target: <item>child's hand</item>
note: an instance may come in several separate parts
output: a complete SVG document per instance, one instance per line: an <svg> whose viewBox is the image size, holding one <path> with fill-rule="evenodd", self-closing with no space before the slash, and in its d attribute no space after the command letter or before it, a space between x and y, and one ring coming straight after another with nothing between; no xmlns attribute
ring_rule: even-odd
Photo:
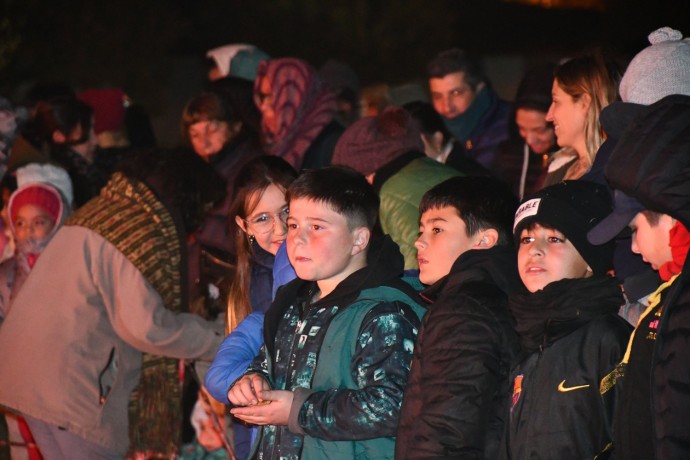
<svg viewBox="0 0 690 460"><path fill-rule="evenodd" d="M238 407L231 409L230 413L237 418L249 423L257 425L287 425L294 394L290 391L280 390L264 390L262 393L263 402L247 407Z"/></svg>
<svg viewBox="0 0 690 460"><path fill-rule="evenodd" d="M268 382L260 374L249 374L244 376L234 384L228 393L228 398L231 403L236 406L247 406L256 405L259 401L263 401L262 392L265 390L270 390L271 388Z"/></svg>

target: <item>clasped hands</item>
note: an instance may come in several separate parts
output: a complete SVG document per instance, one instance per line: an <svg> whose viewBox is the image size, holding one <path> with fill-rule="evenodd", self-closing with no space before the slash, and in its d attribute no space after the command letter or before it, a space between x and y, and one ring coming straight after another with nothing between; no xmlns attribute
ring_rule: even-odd
<svg viewBox="0 0 690 460"><path fill-rule="evenodd" d="M235 383L228 392L228 399L235 407L231 409L230 413L237 418L251 424L260 425L287 425L293 398L293 392L282 390L272 390L267 380L259 374L247 374Z"/></svg>

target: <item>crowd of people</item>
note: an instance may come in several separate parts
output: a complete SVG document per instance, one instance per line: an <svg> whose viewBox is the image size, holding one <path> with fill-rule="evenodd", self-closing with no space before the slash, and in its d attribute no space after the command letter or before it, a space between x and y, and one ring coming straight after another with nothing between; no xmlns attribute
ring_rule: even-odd
<svg viewBox="0 0 690 460"><path fill-rule="evenodd" d="M188 101L180 115L180 146L160 149L145 111L119 89L36 85L21 105L0 99L0 139L3 211L0 227L0 459L357 459L690 458L690 292L687 262L690 236L690 40L666 26L649 34L650 43L621 69L598 51L532 67L523 75L512 102L501 100L476 61L458 48L441 51L427 63L428 87L360 87L355 71L335 59L318 69L298 57L274 58L251 44L233 44L209 50L208 83Z"/></svg>

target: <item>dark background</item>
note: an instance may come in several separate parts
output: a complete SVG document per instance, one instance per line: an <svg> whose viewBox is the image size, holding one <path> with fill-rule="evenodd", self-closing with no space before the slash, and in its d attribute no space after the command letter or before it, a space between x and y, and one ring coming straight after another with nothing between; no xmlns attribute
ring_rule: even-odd
<svg viewBox="0 0 690 460"><path fill-rule="evenodd" d="M203 0L114 0L105 2L89 0L4 0L0 23L0 94L19 104L27 88L36 82L63 81L79 90L92 87L120 87L149 110L162 145L176 142L176 124L185 101L202 87L206 72L205 50L229 43L253 43L273 57L290 56L302 57L317 67L330 57L349 63L359 74L362 85L378 82L400 84L424 76L425 63L440 50L456 46L477 55L501 95L510 100L515 85L525 68L536 61L553 60L596 47L604 48L624 62L647 44L646 35L660 26L670 26L690 35L690 1L592 0L348 0L279 0L263 1ZM536 2L542 6L531 6L523 2Z"/></svg>

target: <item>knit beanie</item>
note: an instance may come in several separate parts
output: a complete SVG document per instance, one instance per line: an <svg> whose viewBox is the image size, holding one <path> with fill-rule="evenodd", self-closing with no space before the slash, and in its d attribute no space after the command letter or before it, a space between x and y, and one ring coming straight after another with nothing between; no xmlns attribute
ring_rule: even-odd
<svg viewBox="0 0 690 460"><path fill-rule="evenodd" d="M34 183L18 189L11 195L8 204L8 211L13 231L19 210L24 206L30 204L39 207L47 212L55 223L59 222L62 211L62 202L59 192L53 187L49 185L41 183Z"/></svg>
<svg viewBox="0 0 690 460"><path fill-rule="evenodd" d="M423 152L424 148L419 127L416 122L408 112L399 107L389 106L380 115L373 117L366 117L359 120L346 129L337 142L331 164L348 166L367 176L404 154L411 151Z"/></svg>
<svg viewBox="0 0 690 460"><path fill-rule="evenodd" d="M597 246L590 243L587 238L587 234L594 226L611 213L612 207L610 194L605 186L584 180L565 181L543 189L526 198L518 208L515 214L514 227L513 231L517 245L522 230L534 222L554 228L563 233L567 239L571 241L578 252L592 269L594 274L603 275L611 268L613 255L613 244L609 243L605 245Z"/></svg>
<svg viewBox="0 0 690 460"><path fill-rule="evenodd" d="M255 46L248 44L231 44L212 49L207 52L206 56L213 59L220 72L223 77L229 76L241 78L250 81L254 81L257 74L257 69L260 62L270 59L270 56Z"/></svg>
<svg viewBox="0 0 690 460"><path fill-rule="evenodd" d="M554 72L555 66L552 64L545 64L530 69L523 77L516 94L514 105L515 109L530 109L542 112L547 113L550 107L552 100L552 89L554 78Z"/></svg>
<svg viewBox="0 0 690 460"><path fill-rule="evenodd" d="M92 89L86 90L78 94L78 98L92 108L94 112L94 130L97 135L103 132L110 131L118 131L124 127L125 115L125 110L127 98L124 92L118 88L109 88L105 89Z"/></svg>
<svg viewBox="0 0 690 460"><path fill-rule="evenodd" d="M667 27L663 27L651 33L648 37L651 45L637 54L630 63L620 83L619 90L622 101L645 105L649 105L671 94L677 94L690 95L690 39L683 39L680 31Z"/></svg>

